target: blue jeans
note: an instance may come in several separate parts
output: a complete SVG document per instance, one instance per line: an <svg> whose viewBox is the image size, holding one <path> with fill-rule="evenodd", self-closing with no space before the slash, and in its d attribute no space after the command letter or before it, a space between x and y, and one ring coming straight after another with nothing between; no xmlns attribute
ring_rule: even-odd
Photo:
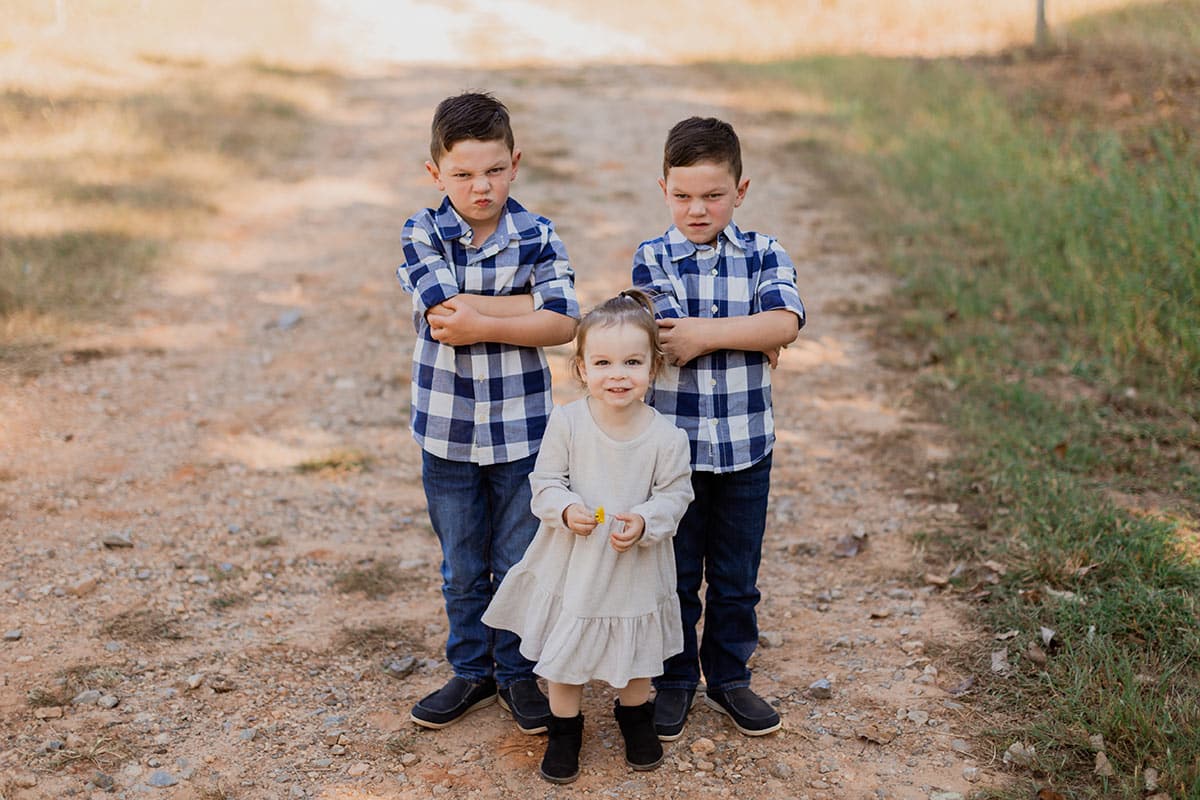
<svg viewBox="0 0 1200 800"><path fill-rule="evenodd" d="M708 690L723 690L750 686L750 671L746 665L758 643L756 606L761 596L756 585L766 521L772 455L745 469L730 473L693 472L692 480L695 497L682 519L674 543L685 650L664 662L664 674L653 681L658 688L696 688L702 668ZM704 600L704 631L698 651L696 629L701 613L700 590L702 577L709 583Z"/></svg>
<svg viewBox="0 0 1200 800"><path fill-rule="evenodd" d="M540 523L530 510L531 491L528 479L537 455L509 463L484 466L468 462L449 461L423 451L422 477L431 522L442 548L443 593L449 625L446 656L456 675L476 683L493 676L502 688L516 681L534 678L533 664L519 653L519 638L512 632L487 628L480 619L509 568L522 558Z"/></svg>

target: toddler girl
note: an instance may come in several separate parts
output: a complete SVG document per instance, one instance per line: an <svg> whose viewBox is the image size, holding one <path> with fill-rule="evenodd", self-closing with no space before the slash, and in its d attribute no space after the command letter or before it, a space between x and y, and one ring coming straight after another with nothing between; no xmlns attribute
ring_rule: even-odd
<svg viewBox="0 0 1200 800"><path fill-rule="evenodd" d="M584 720L580 712L583 683L600 678L619 690L614 713L625 742L626 762L636 770L651 770L662 761L663 751L654 729L649 678L661 674L663 660L683 650L672 541L678 524L693 497L688 436L642 401L664 359L649 298L631 289L588 312L578 327L572 369L587 388L587 397L553 410L531 476L533 511L542 523L523 559L509 570L482 619L488 626L518 633L521 653L535 662L534 672L548 679L552 718L540 775L551 783L570 783L577 778Z"/></svg>

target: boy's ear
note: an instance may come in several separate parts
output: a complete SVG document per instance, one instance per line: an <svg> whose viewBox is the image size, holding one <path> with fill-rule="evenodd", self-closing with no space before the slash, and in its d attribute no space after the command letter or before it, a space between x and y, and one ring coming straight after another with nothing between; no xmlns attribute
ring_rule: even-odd
<svg viewBox="0 0 1200 800"><path fill-rule="evenodd" d="M510 180L514 180L517 176L518 166L522 153L520 149L514 148L512 155L512 171Z"/></svg>
<svg viewBox="0 0 1200 800"><path fill-rule="evenodd" d="M440 171L437 164L431 161L425 161L425 167L427 171L431 176L436 186L439 191L445 191L445 187L440 177Z"/></svg>
<svg viewBox="0 0 1200 800"><path fill-rule="evenodd" d="M662 190L665 199L668 193L667 186L665 178L659 178L658 183Z"/></svg>
<svg viewBox="0 0 1200 800"><path fill-rule="evenodd" d="M736 189L736 195L734 203L734 207L739 207L744 199L750 183L750 179L747 177L741 180Z"/></svg>

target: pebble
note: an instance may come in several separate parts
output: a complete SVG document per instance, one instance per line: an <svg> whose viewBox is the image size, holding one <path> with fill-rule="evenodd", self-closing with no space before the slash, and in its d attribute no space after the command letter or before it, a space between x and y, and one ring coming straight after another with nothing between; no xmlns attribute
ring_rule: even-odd
<svg viewBox="0 0 1200 800"><path fill-rule="evenodd" d="M822 678L809 685L808 690L808 694L815 699L830 699L832 696L832 687L829 680Z"/></svg>
<svg viewBox="0 0 1200 800"><path fill-rule="evenodd" d="M1006 750L1002 758L1004 763L1012 763L1019 766L1028 767L1032 764L1036 754L1036 750L1032 745L1028 746L1018 742L1014 742Z"/></svg>
<svg viewBox="0 0 1200 800"><path fill-rule="evenodd" d="M247 742L253 741L257 736L258 731L257 728L248 728L240 731L238 736L240 741Z"/></svg>
<svg viewBox="0 0 1200 800"><path fill-rule="evenodd" d="M964 796L960 792L946 791L934 791L929 796L929 800L964 800Z"/></svg>
<svg viewBox="0 0 1200 800"><path fill-rule="evenodd" d="M178 779L169 772L162 770L155 770L147 780L148 785L158 788L165 788L174 786L178 783Z"/></svg>
<svg viewBox="0 0 1200 800"><path fill-rule="evenodd" d="M303 315L299 309L288 309L280 314L275 322L275 326L281 330L289 330L297 324L303 319Z"/></svg>
<svg viewBox="0 0 1200 800"><path fill-rule="evenodd" d="M980 778L980 771L978 767L970 766L965 766L962 771L962 775L964 779L971 783L977 782Z"/></svg>
<svg viewBox="0 0 1200 800"><path fill-rule="evenodd" d="M759 636L759 642L762 646L772 648L778 648L783 646L785 640L782 632L772 631L760 631Z"/></svg>
<svg viewBox="0 0 1200 800"><path fill-rule="evenodd" d="M917 709L912 709L907 712L906 717L908 720L918 725L923 725L927 723L929 719L929 714L923 710Z"/></svg>
<svg viewBox="0 0 1200 800"><path fill-rule="evenodd" d="M52 719L57 719L63 717L63 707L55 706L53 707L46 707L36 708L34 711L35 718L43 720Z"/></svg>
<svg viewBox="0 0 1200 800"><path fill-rule="evenodd" d="M794 771L786 762L776 762L769 767L770 774L774 777L781 780L789 780L793 775Z"/></svg>
<svg viewBox="0 0 1200 800"><path fill-rule="evenodd" d="M132 548L134 545L131 532L127 530L110 532L102 538L102 545L106 548L113 549Z"/></svg>
<svg viewBox="0 0 1200 800"><path fill-rule="evenodd" d="M347 771L348 776L357 777L365 774L370 770L370 765L364 762L360 762L351 766Z"/></svg>
<svg viewBox="0 0 1200 800"><path fill-rule="evenodd" d="M384 665L385 672L392 677L397 678L404 678L413 672L417 665L417 661L415 657L410 655L400 658L389 658Z"/></svg>
<svg viewBox="0 0 1200 800"><path fill-rule="evenodd" d="M17 641L21 639L23 635L23 630L18 628L9 630L4 633L4 640L9 641Z"/></svg>
<svg viewBox="0 0 1200 800"><path fill-rule="evenodd" d="M716 750L716 745L711 739L704 737L700 737L692 743L690 749L693 754L698 755L704 755L712 753Z"/></svg>
<svg viewBox="0 0 1200 800"><path fill-rule="evenodd" d="M953 739L951 742L951 749L956 752L966 754L971 752L971 747L969 743L962 739Z"/></svg>
<svg viewBox="0 0 1200 800"><path fill-rule="evenodd" d="M71 700L72 705L94 705L101 699L102 693L98 690L91 689L80 692Z"/></svg>

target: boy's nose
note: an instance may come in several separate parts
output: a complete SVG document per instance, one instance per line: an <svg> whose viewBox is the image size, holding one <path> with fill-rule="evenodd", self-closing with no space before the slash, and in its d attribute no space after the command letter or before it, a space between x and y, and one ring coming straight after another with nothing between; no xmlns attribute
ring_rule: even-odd
<svg viewBox="0 0 1200 800"><path fill-rule="evenodd" d="M704 202L700 200L695 200L689 204L688 213L693 216L703 216L706 211L706 208Z"/></svg>
<svg viewBox="0 0 1200 800"><path fill-rule="evenodd" d="M476 192L485 193L490 190L490 180L485 176L478 176L473 183L473 188Z"/></svg>

